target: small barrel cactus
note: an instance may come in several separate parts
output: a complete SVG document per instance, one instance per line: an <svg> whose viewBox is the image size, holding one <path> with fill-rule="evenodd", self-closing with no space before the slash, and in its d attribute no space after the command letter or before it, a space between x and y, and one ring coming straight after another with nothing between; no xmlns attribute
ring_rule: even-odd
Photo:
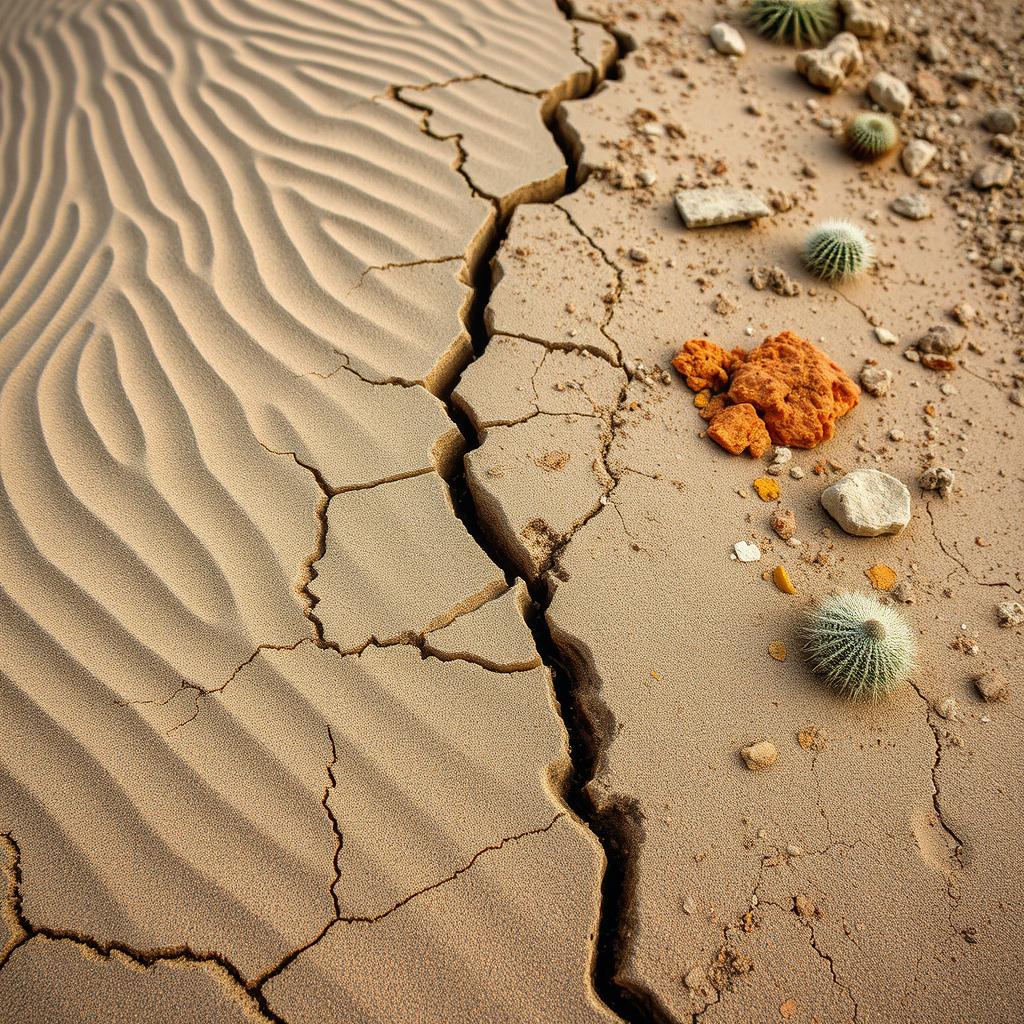
<svg viewBox="0 0 1024 1024"><path fill-rule="evenodd" d="M914 667L917 653L916 642L910 625L895 607L884 604L872 596L859 593L842 593L828 598L810 612L804 626L804 651L814 671L843 696L854 698L877 698L886 696L908 678Z"/></svg>
<svg viewBox="0 0 1024 1024"><path fill-rule="evenodd" d="M827 281L836 281L852 278L871 266L873 259L873 248L861 229L849 222L836 220L823 223L811 231L804 245L804 263L813 274Z"/></svg>
<svg viewBox="0 0 1024 1024"><path fill-rule="evenodd" d="M785 41L797 46L815 45L834 34L838 23L834 0L751 0L748 6L748 19L757 32L778 42Z"/></svg>
<svg viewBox="0 0 1024 1024"><path fill-rule="evenodd" d="M898 130L893 120L886 114L870 112L864 112L853 117L846 123L844 135L847 147L856 158L863 160L877 160L887 154L896 146L899 137Z"/></svg>

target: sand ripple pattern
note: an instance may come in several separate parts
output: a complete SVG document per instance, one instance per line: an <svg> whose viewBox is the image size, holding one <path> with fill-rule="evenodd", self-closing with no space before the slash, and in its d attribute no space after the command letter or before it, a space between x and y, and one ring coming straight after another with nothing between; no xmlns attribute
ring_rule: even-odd
<svg viewBox="0 0 1024 1024"><path fill-rule="evenodd" d="M272 757L282 776L272 800L289 800L303 856L257 816L261 799L240 801L231 784L211 779L203 746L172 743L215 691L245 673L260 649L313 647L307 583L320 550L324 495L431 472L450 458L456 431L433 393L467 354L465 260L489 228L495 212L457 172L455 145L421 131L422 112L400 101L400 90L487 74L521 93L548 90L586 70L572 50L572 29L555 7L537 0L392 0L374 3L291 0L0 0L0 831L18 838L24 913L38 926L100 930L104 938L169 949L219 944L253 977L312 935L332 915L335 835L326 797L334 738L294 739L273 755L241 725L229 751L243 764ZM273 921L274 887L295 883L300 905ZM223 867L247 856L252 871L240 881ZM175 920L176 893L191 893L188 919ZM212 931L201 921L210 906L229 908Z"/></svg>

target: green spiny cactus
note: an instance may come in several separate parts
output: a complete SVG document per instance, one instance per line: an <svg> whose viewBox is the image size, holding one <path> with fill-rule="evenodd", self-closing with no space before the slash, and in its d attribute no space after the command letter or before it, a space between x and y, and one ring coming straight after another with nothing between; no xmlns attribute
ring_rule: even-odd
<svg viewBox="0 0 1024 1024"><path fill-rule="evenodd" d="M815 45L833 35L838 25L838 20L834 0L751 0L748 6L748 19L757 32L776 41L786 41L796 46Z"/></svg>
<svg viewBox="0 0 1024 1024"><path fill-rule="evenodd" d="M898 130L893 120L885 114L870 112L865 112L855 116L848 121L845 127L845 139L848 149L856 158L864 160L878 160L895 147L899 137Z"/></svg>
<svg viewBox="0 0 1024 1024"><path fill-rule="evenodd" d="M808 614L803 630L804 650L813 670L840 694L855 699L884 697L907 679L914 668L917 650L915 639L910 626L898 610L869 595L858 593L842 593L826 599Z"/></svg>
<svg viewBox="0 0 1024 1024"><path fill-rule="evenodd" d="M837 281L854 277L872 265L873 257L873 248L861 229L846 221L833 220L820 224L807 237L803 253L805 265L815 275L827 281Z"/></svg>

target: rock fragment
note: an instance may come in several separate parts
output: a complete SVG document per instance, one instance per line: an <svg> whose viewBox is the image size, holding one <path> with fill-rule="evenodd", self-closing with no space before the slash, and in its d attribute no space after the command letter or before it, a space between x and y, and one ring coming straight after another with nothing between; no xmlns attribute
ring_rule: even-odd
<svg viewBox="0 0 1024 1024"><path fill-rule="evenodd" d="M820 497L820 503L845 532L855 536L873 537L885 534L897 534L909 523L911 515L911 502L909 490L902 482L886 473L872 469L860 469L849 473L823 491Z"/></svg>
<svg viewBox="0 0 1024 1024"><path fill-rule="evenodd" d="M988 161L977 168L974 172L971 180L974 187L979 190L989 190L997 187L1002 188L1010 184L1013 176L1013 164L1008 161Z"/></svg>
<svg viewBox="0 0 1024 1024"><path fill-rule="evenodd" d="M765 770L775 764L778 759L778 751L774 744L768 741L762 741L748 746L741 749L740 753L748 769L755 771Z"/></svg>
<svg viewBox="0 0 1024 1024"><path fill-rule="evenodd" d="M947 467L937 466L929 468L922 473L918 479L918 485L924 490L937 492L941 498L947 497L955 483L955 472Z"/></svg>
<svg viewBox="0 0 1024 1024"><path fill-rule="evenodd" d="M868 92L871 98L884 110L896 116L902 115L909 107L913 99L909 88L905 82L886 72L879 72L870 81L868 85Z"/></svg>
<svg viewBox="0 0 1024 1024"><path fill-rule="evenodd" d="M945 720L956 720L959 716L959 707L957 702L952 696L944 698L940 701L936 701L933 707L936 713Z"/></svg>
<svg viewBox="0 0 1024 1024"><path fill-rule="evenodd" d="M1006 108L994 108L988 111L983 121L983 126L993 134L1004 134L1009 135L1014 133L1019 129L1020 121L1016 113Z"/></svg>
<svg viewBox="0 0 1024 1024"><path fill-rule="evenodd" d="M947 60L950 56L950 51L947 45L939 39L933 36L929 36L919 47L918 52L922 59L932 64L941 63Z"/></svg>
<svg viewBox="0 0 1024 1024"><path fill-rule="evenodd" d="M759 561L761 557L761 551L758 545L744 541L738 541L733 546L733 550L734 556L738 561L747 563L752 562Z"/></svg>
<svg viewBox="0 0 1024 1024"><path fill-rule="evenodd" d="M893 332L881 327L877 327L873 330L879 343L889 346L896 344L899 338Z"/></svg>
<svg viewBox="0 0 1024 1024"><path fill-rule="evenodd" d="M735 356L713 342L705 338L694 338L685 341L682 347L672 360L672 365L686 380L688 387L695 391L700 391L706 388L716 391L724 388L729 382L729 371L735 361Z"/></svg>
<svg viewBox="0 0 1024 1024"><path fill-rule="evenodd" d="M866 363L859 374L859 382L862 388L874 397L882 397L887 394L893 381L893 374L888 370Z"/></svg>
<svg viewBox="0 0 1024 1024"><path fill-rule="evenodd" d="M746 52L746 46L744 38L737 29L723 22L717 22L710 30L709 37L712 44L719 53L731 56L743 56Z"/></svg>
<svg viewBox="0 0 1024 1024"><path fill-rule="evenodd" d="M761 291L767 288L782 297L793 297L801 294L802 289L800 283L794 280L781 268L777 266L758 266L752 268L750 272L750 282L756 290Z"/></svg>
<svg viewBox="0 0 1024 1024"><path fill-rule="evenodd" d="M732 402L749 404L762 414L770 438L775 444L810 449L833 436L836 420L856 406L861 391L842 369L811 343L788 331L764 340L734 371L728 394Z"/></svg>
<svg viewBox="0 0 1024 1024"><path fill-rule="evenodd" d="M838 0L843 13L843 23L846 31L864 39L878 39L883 37L889 32L890 22L888 15L874 4L863 0Z"/></svg>
<svg viewBox="0 0 1024 1024"><path fill-rule="evenodd" d="M932 211L927 198L919 193L912 193L898 197L891 202L890 207L897 214L907 219L916 221L926 219L932 216Z"/></svg>
<svg viewBox="0 0 1024 1024"><path fill-rule="evenodd" d="M922 69L916 73L913 83L914 91L925 104L935 106L945 102L945 90L939 79L929 71Z"/></svg>
<svg viewBox="0 0 1024 1024"><path fill-rule="evenodd" d="M771 528L780 539L784 540L788 540L795 535L797 528L797 524L795 512L789 509L775 511L772 516L770 522Z"/></svg>
<svg viewBox="0 0 1024 1024"><path fill-rule="evenodd" d="M976 675L970 679L982 700L986 702L997 702L1005 699L1009 689L1007 681L997 670L989 670Z"/></svg>
<svg viewBox="0 0 1024 1024"><path fill-rule="evenodd" d="M999 625L1003 627L1015 627L1024 625L1024 605L1018 602L1012 601L1008 601L999 604L996 608Z"/></svg>
<svg viewBox="0 0 1024 1024"><path fill-rule="evenodd" d="M856 36L850 32L839 33L824 49L809 49L798 54L796 58L796 71L807 79L809 83L818 88L834 94L843 85L847 77L859 70L863 63L863 56Z"/></svg>
<svg viewBox="0 0 1024 1024"><path fill-rule="evenodd" d="M748 449L753 457L760 459L771 446L771 439L764 423L757 414L755 407L748 403L739 403L722 409L712 418L707 431L708 436L731 454L737 455Z"/></svg>
<svg viewBox="0 0 1024 1024"><path fill-rule="evenodd" d="M904 148L901 154L901 162L906 173L913 178L917 178L933 160L937 153L937 147L923 139L912 139Z"/></svg>
<svg viewBox="0 0 1024 1024"><path fill-rule="evenodd" d="M964 333L947 324L937 324L929 328L926 333L917 340L913 348L904 353L909 358L919 359L922 364L933 370L953 370L957 366L952 356L963 347Z"/></svg>
<svg viewBox="0 0 1024 1024"><path fill-rule="evenodd" d="M678 212L687 228L700 228L754 220L771 215L771 209L757 193L750 189L720 186L709 188L689 188L675 192L674 201Z"/></svg>

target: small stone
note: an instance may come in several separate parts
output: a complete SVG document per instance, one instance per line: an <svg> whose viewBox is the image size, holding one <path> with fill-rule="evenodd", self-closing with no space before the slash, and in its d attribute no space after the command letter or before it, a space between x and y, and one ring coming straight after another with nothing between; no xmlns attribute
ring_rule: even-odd
<svg viewBox="0 0 1024 1024"><path fill-rule="evenodd" d="M747 563L760 560L761 556L761 551L758 545L744 541L739 541L734 544L733 549L734 555L737 560Z"/></svg>
<svg viewBox="0 0 1024 1024"><path fill-rule="evenodd" d="M683 912L691 916L697 909L697 903L693 896L687 896L684 900L682 906Z"/></svg>
<svg viewBox="0 0 1024 1024"><path fill-rule="evenodd" d="M1013 165L1008 161L990 161L981 165L974 171L971 181L975 188L979 190L987 190L997 187L1004 187L1010 184L1013 176Z"/></svg>
<svg viewBox="0 0 1024 1024"><path fill-rule="evenodd" d="M1018 602L1012 601L1000 603L997 607L997 616L1000 626L1007 627L1015 627L1024 625L1024 605Z"/></svg>
<svg viewBox="0 0 1024 1024"><path fill-rule="evenodd" d="M649 187L655 184L657 180L657 176L656 172L648 168L644 168L637 172L637 177L641 184L647 187Z"/></svg>
<svg viewBox="0 0 1024 1024"><path fill-rule="evenodd" d="M811 49L799 53L796 58L796 70L814 86L831 93L838 91L845 81L847 76L853 74L861 68L863 59L857 37L850 32L842 32L834 37L825 49Z"/></svg>
<svg viewBox="0 0 1024 1024"><path fill-rule="evenodd" d="M868 85L868 92L872 99L884 110L896 116L900 116L910 107L912 100L911 92L906 83L886 72L879 72L870 81Z"/></svg>
<svg viewBox="0 0 1024 1024"><path fill-rule="evenodd" d="M771 502L779 499L780 495L780 488L777 480L770 477L757 478L753 482L753 487L760 499L764 502Z"/></svg>
<svg viewBox="0 0 1024 1024"><path fill-rule="evenodd" d="M934 710L939 716L945 720L957 720L959 708L956 700L952 697L948 697L934 704Z"/></svg>
<svg viewBox="0 0 1024 1024"><path fill-rule="evenodd" d="M865 570L865 574L874 589L886 592L890 591L895 585L897 581L897 576L895 572L891 567L881 563L878 563Z"/></svg>
<svg viewBox="0 0 1024 1024"><path fill-rule="evenodd" d="M787 540L795 535L797 527L795 512L789 509L774 511L770 521L771 528L780 539Z"/></svg>
<svg viewBox="0 0 1024 1024"><path fill-rule="evenodd" d="M995 670L991 670L975 675L971 680L982 700L986 702L997 702L1005 699L1008 693L1008 684L1005 678Z"/></svg>
<svg viewBox="0 0 1024 1024"><path fill-rule="evenodd" d="M824 749L828 739L828 735L827 731L815 725L810 725L801 730L797 735L798 742L802 749L818 752Z"/></svg>
<svg viewBox="0 0 1024 1024"><path fill-rule="evenodd" d="M944 62L949 58L950 54L949 48L940 40L930 35L927 40L919 47L918 52L921 57L928 62L934 64Z"/></svg>
<svg viewBox="0 0 1024 1024"><path fill-rule="evenodd" d="M881 327L877 327L873 330L879 343L889 346L894 345L898 342L898 336L886 329Z"/></svg>
<svg viewBox="0 0 1024 1024"><path fill-rule="evenodd" d="M905 434L904 431L898 428L891 428L887 435L890 440L896 443L902 442L905 438Z"/></svg>
<svg viewBox="0 0 1024 1024"><path fill-rule="evenodd" d="M784 446L776 446L773 450L773 455L772 464L776 466L784 466L790 462L792 458L792 450Z"/></svg>
<svg viewBox="0 0 1024 1024"><path fill-rule="evenodd" d="M843 11L843 23L846 31L864 39L876 39L884 37L889 31L890 23L888 15L882 10L873 4L864 0L838 0Z"/></svg>
<svg viewBox="0 0 1024 1024"><path fill-rule="evenodd" d="M916 74L913 83L914 91L926 105L937 106L945 101L945 92L942 83L934 74L921 68Z"/></svg>
<svg viewBox="0 0 1024 1024"><path fill-rule="evenodd" d="M709 36L712 44L719 53L732 56L743 56L746 52L746 46L745 41L739 31L733 27L723 22L718 22L710 29Z"/></svg>
<svg viewBox="0 0 1024 1024"><path fill-rule="evenodd" d="M800 894L794 897L794 912L800 917L806 919L822 917L822 912L816 905L811 898L802 894Z"/></svg>
<svg viewBox="0 0 1024 1024"><path fill-rule="evenodd" d="M938 324L929 328L925 334L919 338L915 344L919 353L949 356L960 350L964 342L964 333L946 324Z"/></svg>
<svg viewBox="0 0 1024 1024"><path fill-rule="evenodd" d="M952 309L952 315L961 325L966 326L975 320L977 316L977 311L973 306L965 302L960 302Z"/></svg>
<svg viewBox="0 0 1024 1024"><path fill-rule="evenodd" d="M875 397L882 397L887 394L893 381L893 375L889 370L867 364L865 364L860 373L859 380L862 387L871 395Z"/></svg>
<svg viewBox="0 0 1024 1024"><path fill-rule="evenodd" d="M941 498L946 498L955 484L955 473L948 467L936 466L928 468L918 479L918 485L924 490L937 491Z"/></svg>
<svg viewBox="0 0 1024 1024"><path fill-rule="evenodd" d="M803 479L805 476L805 470L800 467L796 466L790 468L789 473L791 478L797 480Z"/></svg>
<svg viewBox="0 0 1024 1024"><path fill-rule="evenodd" d="M849 473L823 491L820 497L821 504L843 529L851 535L868 537L898 533L910 522L911 510L910 493L906 486L896 478L875 469L861 469Z"/></svg>
<svg viewBox="0 0 1024 1024"><path fill-rule="evenodd" d="M750 274L750 282L756 290L761 291L768 288L778 295L785 297L792 297L801 294L802 288L799 282L795 281L781 268L777 266L758 266L751 269Z"/></svg>
<svg viewBox="0 0 1024 1024"><path fill-rule="evenodd" d="M904 218L917 221L929 218L932 214L929 202L925 196L919 193L913 193L898 197L891 202L890 207L893 211Z"/></svg>
<svg viewBox="0 0 1024 1024"><path fill-rule="evenodd" d="M784 643L780 641L772 641L768 646L768 652L770 657L774 660L781 662L786 661L787 651Z"/></svg>
<svg viewBox="0 0 1024 1024"><path fill-rule="evenodd" d="M923 139L912 139L904 148L901 154L901 162L906 173L913 178L917 178L933 160L937 153L937 147Z"/></svg>
<svg viewBox="0 0 1024 1024"><path fill-rule="evenodd" d="M721 186L707 189L693 188L679 190L674 197L675 207L687 228L698 228L747 221L771 215L771 209L757 193L749 189Z"/></svg>
<svg viewBox="0 0 1024 1024"><path fill-rule="evenodd" d="M649 260L649 255L645 250L638 248L631 248L628 253L629 257L633 262L640 263L647 263Z"/></svg>
<svg viewBox="0 0 1024 1024"><path fill-rule="evenodd" d="M983 126L993 134L1003 134L1010 135L1016 132L1020 125L1020 120L1014 112L1005 108L993 108L988 112L983 120Z"/></svg>
<svg viewBox="0 0 1024 1024"><path fill-rule="evenodd" d="M641 133L652 138L662 137L666 134L664 126L654 120L643 125L640 129Z"/></svg>
<svg viewBox="0 0 1024 1024"><path fill-rule="evenodd" d="M797 857L803 855L803 848L794 844L789 844L786 848L787 855L791 857Z"/></svg>
<svg viewBox="0 0 1024 1024"><path fill-rule="evenodd" d="M775 764L778 759L778 751L774 744L767 741L762 741L742 748L741 755L748 769L755 771L765 770Z"/></svg>
<svg viewBox="0 0 1024 1024"><path fill-rule="evenodd" d="M889 592L890 596L896 601L903 604L910 604L914 603L914 599L912 591L907 581L899 581Z"/></svg>

